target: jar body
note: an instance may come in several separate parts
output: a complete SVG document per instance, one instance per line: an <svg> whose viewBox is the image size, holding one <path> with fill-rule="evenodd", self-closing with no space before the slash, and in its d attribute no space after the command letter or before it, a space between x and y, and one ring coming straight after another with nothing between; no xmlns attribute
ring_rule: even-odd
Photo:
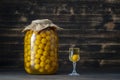
<svg viewBox="0 0 120 80"><path fill-rule="evenodd" d="M45 29L39 32L31 31L33 30L28 30L25 35L24 42L24 67L27 73L32 74L51 74L56 73L56 72L58 68L58 52L57 54L58 50L58 38L57 34L55 30L50 28L46 28L48 29Z"/></svg>

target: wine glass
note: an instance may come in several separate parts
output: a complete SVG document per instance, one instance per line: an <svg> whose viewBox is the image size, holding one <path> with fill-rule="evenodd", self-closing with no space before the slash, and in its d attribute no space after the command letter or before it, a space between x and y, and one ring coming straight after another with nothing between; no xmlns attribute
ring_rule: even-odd
<svg viewBox="0 0 120 80"><path fill-rule="evenodd" d="M69 48L69 59L72 63L73 61L73 69L72 73L68 74L71 75L79 76L80 74L76 72L76 62L78 62L80 58L79 52L80 54L80 49L78 48Z"/></svg>

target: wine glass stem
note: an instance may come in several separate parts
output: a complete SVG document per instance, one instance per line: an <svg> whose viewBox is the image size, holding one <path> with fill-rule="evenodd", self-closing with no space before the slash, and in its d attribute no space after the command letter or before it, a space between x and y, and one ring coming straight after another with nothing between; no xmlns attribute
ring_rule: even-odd
<svg viewBox="0 0 120 80"><path fill-rule="evenodd" d="M72 73L76 73L76 62L73 62L73 69Z"/></svg>

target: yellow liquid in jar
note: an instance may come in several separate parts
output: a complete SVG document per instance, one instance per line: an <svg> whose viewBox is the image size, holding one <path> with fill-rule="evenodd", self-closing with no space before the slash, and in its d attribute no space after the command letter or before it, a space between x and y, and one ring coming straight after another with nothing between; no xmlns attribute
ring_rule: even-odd
<svg viewBox="0 0 120 80"><path fill-rule="evenodd" d="M57 55L58 45L57 45L58 43L57 42L58 38L56 38L57 36L55 32L53 32L55 31L51 29L48 29L44 30L38 33L36 33L30 30L29 32L28 30L25 36L24 47L25 52L24 50L25 54L24 52L24 61L25 59L24 63L26 72L30 74L52 74L56 72L58 68L58 62ZM32 41L33 34L35 34L34 38ZM52 35L54 36L51 36Z"/></svg>

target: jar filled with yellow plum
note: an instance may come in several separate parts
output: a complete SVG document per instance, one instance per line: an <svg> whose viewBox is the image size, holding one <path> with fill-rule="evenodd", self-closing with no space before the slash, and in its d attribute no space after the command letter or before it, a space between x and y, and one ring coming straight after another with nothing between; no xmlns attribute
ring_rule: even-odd
<svg viewBox="0 0 120 80"><path fill-rule="evenodd" d="M42 20L36 20L31 23L32 24L28 26L23 30L27 33L25 33L24 42L24 67L27 73L32 74L53 74L57 72L58 68L58 36L56 30L56 29L60 28L58 27L52 23L51 22L50 20L46 19ZM49 27L48 25L49 23Z"/></svg>

